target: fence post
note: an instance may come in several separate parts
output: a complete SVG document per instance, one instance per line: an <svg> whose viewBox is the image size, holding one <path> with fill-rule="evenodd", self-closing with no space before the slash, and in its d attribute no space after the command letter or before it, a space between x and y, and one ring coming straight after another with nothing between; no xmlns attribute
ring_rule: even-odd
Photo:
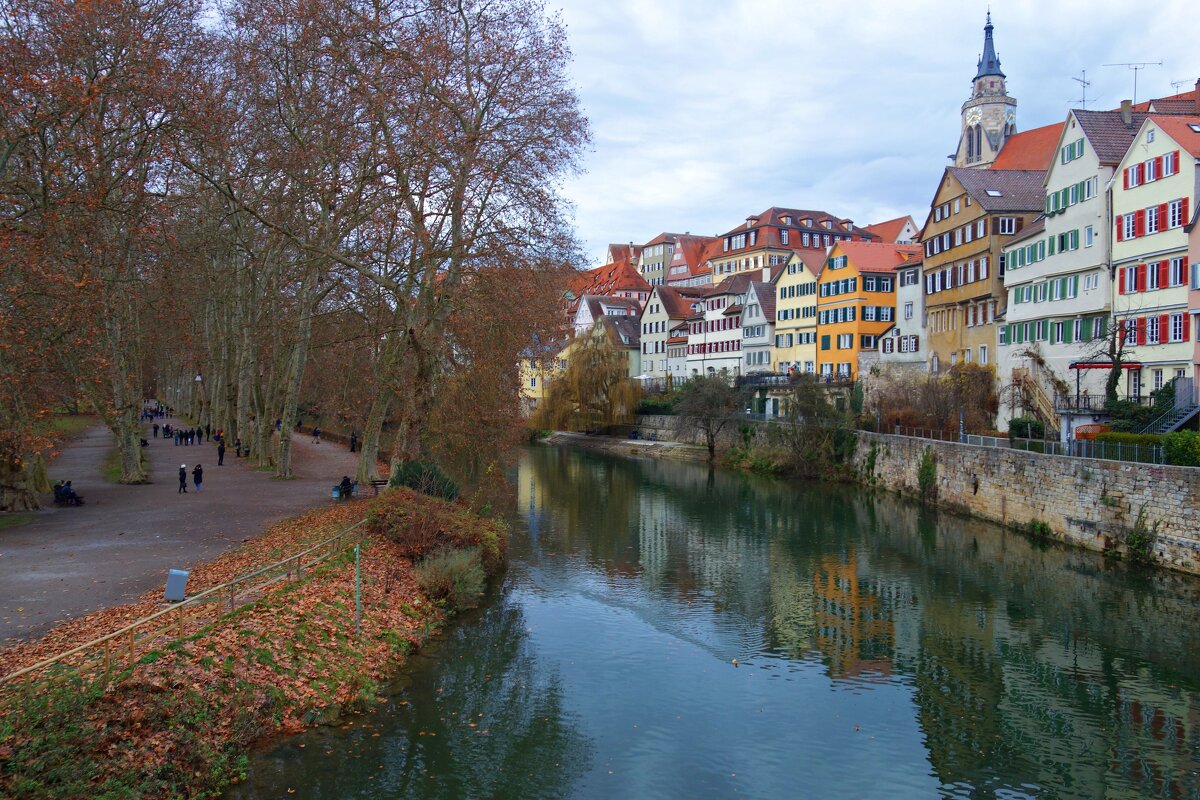
<svg viewBox="0 0 1200 800"><path fill-rule="evenodd" d="M355 544L355 594L356 606L355 625L356 635L361 638L361 563L360 556L361 544Z"/></svg>

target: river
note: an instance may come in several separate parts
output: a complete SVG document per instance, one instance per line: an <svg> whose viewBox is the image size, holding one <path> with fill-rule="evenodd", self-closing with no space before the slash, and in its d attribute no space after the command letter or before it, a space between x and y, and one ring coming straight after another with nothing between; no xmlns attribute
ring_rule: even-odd
<svg viewBox="0 0 1200 800"><path fill-rule="evenodd" d="M248 778L228 798L701 798L1200 798L1200 581L1189 576L1132 570L1094 554L1039 542L986 523L930 512L904 500L851 487L768 479L687 463L626 459L543 446L523 450L518 464L509 569L484 606L459 618L417 657L380 706L368 713L282 741L253 756Z"/></svg>

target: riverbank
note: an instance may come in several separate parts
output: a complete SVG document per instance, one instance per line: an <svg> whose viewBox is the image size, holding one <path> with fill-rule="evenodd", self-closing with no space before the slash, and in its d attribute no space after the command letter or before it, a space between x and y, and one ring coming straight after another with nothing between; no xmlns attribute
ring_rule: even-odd
<svg viewBox="0 0 1200 800"><path fill-rule="evenodd" d="M413 565L412 539L375 525L364 535L361 565L362 612L360 636L355 633L355 565L352 550L330 560L296 581L285 584L158 649L145 652L107 688L68 674L0 687L0 795L36 798L213 796L239 779L248 747L276 735L292 733L375 703L377 689L445 622L446 611L422 592ZM188 584L192 595L295 552L356 522L372 510L372 503L358 502L328 507L276 525L245 546L194 569ZM15 644L0 650L0 673L5 674L118 629L161 608L161 590L153 590L132 604L102 611L59 626L39 641ZM502 534L502 526L475 516L464 508L403 490L393 490L374 503L390 502L389 521L406 520L444 543L477 542L483 533Z"/></svg>
<svg viewBox="0 0 1200 800"><path fill-rule="evenodd" d="M1200 469L1065 457L859 431L850 476L865 486L924 500L927 504L1020 530L1034 537L1048 538L1112 556L1200 576ZM633 440L555 432L545 442L616 454L707 462L706 448L676 442ZM772 462L765 450L763 459L754 459L756 450L725 441L718 448L718 462L730 467L760 471L755 464ZM655 416L638 420L640 429L654 431L659 437L670 436L671 428ZM934 464L927 488L922 486L918 468L927 449ZM742 456L734 463L729 456L740 451Z"/></svg>

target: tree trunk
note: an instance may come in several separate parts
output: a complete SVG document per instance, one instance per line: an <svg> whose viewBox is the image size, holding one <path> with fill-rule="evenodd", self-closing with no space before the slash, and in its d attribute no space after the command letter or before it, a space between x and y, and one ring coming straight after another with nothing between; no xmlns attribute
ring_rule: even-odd
<svg viewBox="0 0 1200 800"><path fill-rule="evenodd" d="M356 480L362 484L378 478L377 464L382 426L390 404L390 399L385 390L380 389L373 398L369 413L364 427L356 475Z"/></svg>
<svg viewBox="0 0 1200 800"><path fill-rule="evenodd" d="M296 425L300 392L311 342L314 311L320 299L317 290L317 269L309 268L304 280L296 341L293 346L291 364L285 389L278 455L275 476L281 478L292 478L291 453L292 435ZM260 428L267 425L266 420L260 420Z"/></svg>
<svg viewBox="0 0 1200 800"><path fill-rule="evenodd" d="M0 460L0 512L16 512L38 510L40 506L34 487L33 475L19 462L8 458Z"/></svg>

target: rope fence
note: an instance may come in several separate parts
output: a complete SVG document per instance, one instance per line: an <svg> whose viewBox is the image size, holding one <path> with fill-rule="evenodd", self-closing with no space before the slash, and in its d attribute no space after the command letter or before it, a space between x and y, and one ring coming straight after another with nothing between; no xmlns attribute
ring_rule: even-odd
<svg viewBox="0 0 1200 800"><path fill-rule="evenodd" d="M45 673L53 667L64 667L76 676L87 677L98 674L106 686L114 673L134 664L140 656L161 641L174 641L185 637L189 630L197 630L257 598L262 591L282 580L290 583L301 579L307 571L346 552L352 546L359 543L364 519L303 551L212 587L169 607L149 615L111 633L6 675L0 679L0 687L22 680L27 686L36 675Z"/></svg>

